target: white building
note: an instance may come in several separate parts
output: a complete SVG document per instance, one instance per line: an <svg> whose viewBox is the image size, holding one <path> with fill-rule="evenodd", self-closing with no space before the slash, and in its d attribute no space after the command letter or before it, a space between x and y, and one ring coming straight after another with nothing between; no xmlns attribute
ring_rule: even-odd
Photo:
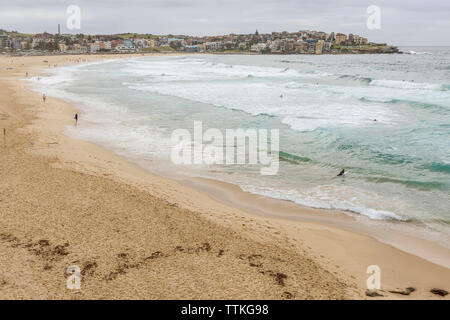
<svg viewBox="0 0 450 320"><path fill-rule="evenodd" d="M92 43L91 45L90 43L89 51L92 52L98 52L100 49L100 45L97 43Z"/></svg>
<svg viewBox="0 0 450 320"><path fill-rule="evenodd" d="M208 51L216 51L222 48L223 47L223 43L219 42L206 42L205 45L205 50Z"/></svg>
<svg viewBox="0 0 450 320"><path fill-rule="evenodd" d="M267 44L265 43L258 43L253 45L252 45L250 49L251 52L260 52L266 49L267 48Z"/></svg>

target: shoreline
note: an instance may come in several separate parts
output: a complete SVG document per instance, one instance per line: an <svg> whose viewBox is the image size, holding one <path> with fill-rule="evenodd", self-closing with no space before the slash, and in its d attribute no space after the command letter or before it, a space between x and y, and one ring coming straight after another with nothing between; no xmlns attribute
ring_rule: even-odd
<svg viewBox="0 0 450 320"><path fill-rule="evenodd" d="M407 221L391 220L378 220L369 218L362 213L337 209L331 209L316 207L310 207L290 201L257 194L242 190L239 185L232 182L227 182L214 178L205 178L184 174L179 174L168 168L155 170L152 166L154 161L124 154L107 145L95 144L116 154L145 171L163 178L173 179L188 187L194 188L211 196L216 200L228 205L239 208L251 214L258 214L266 217L281 218L292 221L315 222L372 237L379 241L411 254L415 255L450 269L450 249L440 244L425 236L425 226L420 226ZM113 61L112 58L103 62Z"/></svg>
<svg viewBox="0 0 450 320"><path fill-rule="evenodd" d="M219 226L229 228L251 240L261 243L271 243L313 257L313 261L329 272L338 274L340 279L348 280L348 288L353 287L350 283L355 281L357 289L350 297L364 298L365 270L368 265L379 264L383 271L382 288L387 298L395 299L406 298L385 291L400 287L415 286L418 290L408 298L438 298L429 293L430 288L436 286L447 290L450 286L450 270L380 242L371 237L341 229L314 221L290 221L278 216L271 217L258 215L226 201L227 195L220 191L223 200L212 199L214 195L204 193L186 186L181 183L143 171L112 152L88 142L72 139L62 134L62 130L71 123L71 116L77 108L57 99L48 97L53 106L51 111L33 108L37 118L25 131L35 133L35 139L29 152L57 159L51 166L65 170L73 170L135 186L157 197L162 197L176 206L197 212L203 218ZM38 94L27 89L35 101L40 98ZM15 85L25 88L24 82L16 78L20 83ZM309 209L298 206L298 210L303 211ZM35 65L36 71L42 72L39 67ZM11 57L7 59L21 59Z"/></svg>
<svg viewBox="0 0 450 320"><path fill-rule="evenodd" d="M295 221L317 223L344 230L373 238L380 242L444 267L450 268L450 260L449 249L443 247L438 244L426 239L409 235L398 230L393 230L394 233L388 232L391 230L383 230L383 226L394 224L400 227L406 222L398 221L381 221L384 225L377 225L381 222L372 220L357 213L350 212L346 213L342 211L337 210L307 207L300 205L288 200L277 199L250 193L242 190L239 186L217 180L195 177L191 180L182 181L183 184L196 188L212 196L219 201L239 208L250 213L257 214L265 217L278 218L290 221ZM419 226L410 226L413 232ZM366 220L366 222L358 221L358 218Z"/></svg>
<svg viewBox="0 0 450 320"><path fill-rule="evenodd" d="M364 236L368 236L382 243L393 247L404 252L411 254L446 268L450 268L450 250L431 240L419 236L414 233L423 231L421 226L414 225L406 221L390 220L374 220L356 212L333 209L318 208L305 206L288 200L279 199L257 194L242 190L239 185L212 178L193 176L182 174L175 174L166 169L156 171L151 169L151 165L144 160L138 160L117 155L144 171L157 176L174 180L179 182L183 185L197 190L224 204L238 208L250 214L294 222L302 222L323 224L329 227L341 229ZM113 150L98 144L99 147L104 148L115 154L118 154Z"/></svg>

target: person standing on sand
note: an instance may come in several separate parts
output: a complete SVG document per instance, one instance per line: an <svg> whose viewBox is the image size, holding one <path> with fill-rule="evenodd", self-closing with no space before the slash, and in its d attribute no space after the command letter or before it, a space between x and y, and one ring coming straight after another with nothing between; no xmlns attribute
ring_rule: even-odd
<svg viewBox="0 0 450 320"><path fill-rule="evenodd" d="M77 124L78 118L78 114L76 113L74 117L74 118L76 122L76 126Z"/></svg>
<svg viewBox="0 0 450 320"><path fill-rule="evenodd" d="M42 97L44 103L46 101L46 97L45 92Z"/></svg>

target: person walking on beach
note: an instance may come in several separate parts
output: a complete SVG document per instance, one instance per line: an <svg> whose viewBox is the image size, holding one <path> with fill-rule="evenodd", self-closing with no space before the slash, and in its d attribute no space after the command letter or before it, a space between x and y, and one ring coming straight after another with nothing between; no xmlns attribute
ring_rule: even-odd
<svg viewBox="0 0 450 320"><path fill-rule="evenodd" d="M46 101L46 97L45 92L42 97L44 103Z"/></svg>
<svg viewBox="0 0 450 320"><path fill-rule="evenodd" d="M74 118L76 122L76 126L77 124L78 118L78 114L76 113L74 117Z"/></svg>

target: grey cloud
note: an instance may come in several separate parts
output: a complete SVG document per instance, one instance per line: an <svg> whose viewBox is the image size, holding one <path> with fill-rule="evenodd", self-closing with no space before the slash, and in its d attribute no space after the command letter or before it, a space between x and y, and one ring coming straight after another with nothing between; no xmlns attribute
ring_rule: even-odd
<svg viewBox="0 0 450 320"><path fill-rule="evenodd" d="M296 31L302 29L310 29L360 34L374 41L385 42L400 45L450 45L449 31L450 2L438 0L342 0L338 1L326 0L305 1L297 0L154 0L147 1L135 0L99 0L95 1L81 0L17 0L13 2L8 0L0 0L0 28L11 29L27 32L55 32L57 24L61 24L63 32L69 32L65 29L66 9L68 5L75 4L80 6L82 14L82 33L100 33L137 32L159 34L182 34L203 35L237 33L250 33L257 29L261 32L282 31ZM382 11L381 22L382 30L368 30L366 26L366 7L372 4L379 5Z"/></svg>

